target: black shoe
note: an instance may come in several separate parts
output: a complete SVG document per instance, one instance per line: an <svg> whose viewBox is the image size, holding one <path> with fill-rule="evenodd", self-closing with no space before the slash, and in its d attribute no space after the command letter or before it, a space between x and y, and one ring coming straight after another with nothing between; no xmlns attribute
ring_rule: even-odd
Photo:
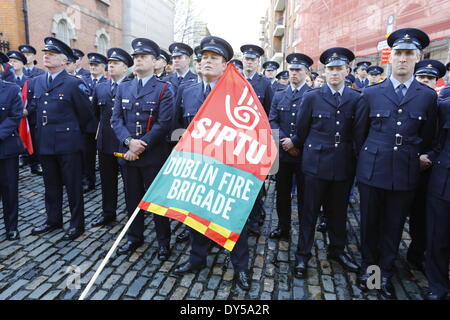
<svg viewBox="0 0 450 320"><path fill-rule="evenodd" d="M431 292L428 292L425 296L425 300L433 301L444 300L445 300L446 296L446 294L442 295L435 294Z"/></svg>
<svg viewBox="0 0 450 320"><path fill-rule="evenodd" d="M244 271L240 272L236 275L236 280L237 284L241 289L245 291L249 291L250 289L251 283L248 273Z"/></svg>
<svg viewBox="0 0 450 320"><path fill-rule="evenodd" d="M170 248L164 246L160 246L158 252L158 259L161 261L165 261L169 259L170 255Z"/></svg>
<svg viewBox="0 0 450 320"><path fill-rule="evenodd" d="M255 228L253 228L249 226L248 228L248 232L250 236L260 237L259 236L261 235L259 230Z"/></svg>
<svg viewBox="0 0 450 320"><path fill-rule="evenodd" d="M78 228L72 228L63 236L63 240L66 241L70 241L74 240L78 238L84 233L84 229Z"/></svg>
<svg viewBox="0 0 450 320"><path fill-rule="evenodd" d="M359 273L360 268L357 264L352 261L351 258L344 253L342 253L337 255L329 254L328 255L328 259L334 261L338 263L345 269L348 271L357 273L358 271Z"/></svg>
<svg viewBox="0 0 450 320"><path fill-rule="evenodd" d="M63 228L60 226L52 226L45 224L42 225L37 227L32 230L31 235L35 235L44 234L55 230Z"/></svg>
<svg viewBox="0 0 450 320"><path fill-rule="evenodd" d="M94 190L95 188L95 184L91 183L87 184L84 184L83 187L83 193L87 193Z"/></svg>
<svg viewBox="0 0 450 320"><path fill-rule="evenodd" d="M177 267L174 271L175 274L181 275L187 273L196 272L204 268L206 266L202 265L199 265L199 266L191 264L189 261Z"/></svg>
<svg viewBox="0 0 450 320"><path fill-rule="evenodd" d="M270 233L269 237L272 239L289 239L289 232L282 231L280 228L278 228L276 229Z"/></svg>
<svg viewBox="0 0 450 320"><path fill-rule="evenodd" d="M19 232L16 230L14 231L12 231L8 232L6 239L9 241L13 241L21 239L20 238Z"/></svg>
<svg viewBox="0 0 450 320"><path fill-rule="evenodd" d="M176 242L179 243L181 243L189 240L190 234L189 230L185 229L176 237Z"/></svg>
<svg viewBox="0 0 450 320"><path fill-rule="evenodd" d="M380 292L382 297L388 300L395 300L397 299L394 287L392 283L390 278L386 277L382 277L381 282L381 288Z"/></svg>
<svg viewBox="0 0 450 320"><path fill-rule="evenodd" d="M325 233L327 231L328 223L328 218L324 215L322 214L320 217L319 223L317 227L317 231L323 233Z"/></svg>
<svg viewBox="0 0 450 320"><path fill-rule="evenodd" d="M34 165L29 169L31 169L31 173L37 175L42 176L43 174L43 170L41 165L39 164L35 165Z"/></svg>
<svg viewBox="0 0 450 320"><path fill-rule="evenodd" d="M25 157L21 156L19 158L19 168L23 168L27 163L27 161Z"/></svg>
<svg viewBox="0 0 450 320"><path fill-rule="evenodd" d="M126 243L117 250L117 255L121 255L130 254L132 253L143 244L143 242L139 242L127 241Z"/></svg>
<svg viewBox="0 0 450 320"><path fill-rule="evenodd" d="M103 216L103 215L98 218L92 223L92 227L106 226L107 225L115 221L116 219L116 217L112 216Z"/></svg>
<svg viewBox="0 0 450 320"><path fill-rule="evenodd" d="M294 276L299 279L305 279L307 274L307 269L306 264L302 261L295 266L294 271Z"/></svg>

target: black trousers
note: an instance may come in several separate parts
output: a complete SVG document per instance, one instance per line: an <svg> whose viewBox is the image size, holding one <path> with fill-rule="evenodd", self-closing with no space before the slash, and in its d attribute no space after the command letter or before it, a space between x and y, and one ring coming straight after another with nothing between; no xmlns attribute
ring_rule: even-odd
<svg viewBox="0 0 450 320"><path fill-rule="evenodd" d="M18 187L19 173L18 156L13 157L5 159L0 159L0 197L2 201L3 207L3 214L6 232L17 231L18 229Z"/></svg>
<svg viewBox="0 0 450 320"><path fill-rule="evenodd" d="M156 177L161 167L133 167L124 165L126 166L122 166L122 172L124 175L126 187L126 203L128 215L130 218L143 198L146 192ZM162 246L169 247L171 234L170 221L168 218L153 214L157 238L159 245ZM127 235L129 241L136 242L142 242L144 239L144 226L145 214L142 210L131 225Z"/></svg>
<svg viewBox="0 0 450 320"><path fill-rule="evenodd" d="M424 261L424 258L426 246L426 210L427 196L428 184L431 172L431 169L421 172L419 186L416 192L410 214L409 223L409 232L412 240L408 249L408 258L418 261Z"/></svg>
<svg viewBox="0 0 450 320"><path fill-rule="evenodd" d="M361 227L361 252L363 261L361 270L365 271L370 265L377 265L380 267L382 276L389 277L393 275L395 260L397 256L405 222L410 210L415 195L415 191L396 191L386 190L359 183L360 199Z"/></svg>
<svg viewBox="0 0 450 320"><path fill-rule="evenodd" d="M83 136L84 143L83 156L83 176L87 183L95 185L96 179L95 168L96 164L96 160L97 150L96 145L95 134L85 133Z"/></svg>
<svg viewBox="0 0 450 320"><path fill-rule="evenodd" d="M346 228L348 199L353 180L335 181L324 180L305 174L304 181L305 188L304 193L304 203L302 213L302 220L300 224L298 247L296 254L296 259L297 263L301 261L307 263L311 256L311 252L313 245L316 225L320 207L325 203L333 208L333 211L329 213L328 232L330 240L330 244L328 248L328 253L337 255L343 253L347 242L346 235Z"/></svg>
<svg viewBox="0 0 450 320"><path fill-rule="evenodd" d="M206 261L207 257L212 241L208 238L200 233L190 228L190 240L191 246L190 259L190 263L195 266L206 265ZM248 271L249 257L248 238L248 234L245 226L233 250L230 255L233 266L236 272Z"/></svg>
<svg viewBox="0 0 450 320"><path fill-rule="evenodd" d="M103 216L110 218L115 218L116 216L118 196L118 176L120 168L121 168L118 162L116 157L113 155L103 153L99 150L99 166L101 182L102 198L102 202Z"/></svg>
<svg viewBox="0 0 450 320"><path fill-rule="evenodd" d="M43 174L45 189L45 200L47 215L47 225L62 227L63 223L62 207L63 203L63 186L66 186L67 193L71 215L70 228L75 228L84 229L85 224L84 217L84 201L82 187L82 157L81 152L62 155L41 155L40 158L43 169Z"/></svg>
<svg viewBox="0 0 450 320"><path fill-rule="evenodd" d="M297 186L297 201L299 220L302 207L303 193L303 188L304 176L301 170L300 163L280 162L279 170L276 176L276 201L278 220L279 218L278 226L282 232L290 232L291 224L291 215L292 211L291 204L291 193L294 175Z"/></svg>
<svg viewBox="0 0 450 320"><path fill-rule="evenodd" d="M446 201L434 195L430 194L427 200L427 242L425 266L426 274L429 284L430 291L439 295L444 295L450 293L449 269L450 253L450 201Z"/></svg>

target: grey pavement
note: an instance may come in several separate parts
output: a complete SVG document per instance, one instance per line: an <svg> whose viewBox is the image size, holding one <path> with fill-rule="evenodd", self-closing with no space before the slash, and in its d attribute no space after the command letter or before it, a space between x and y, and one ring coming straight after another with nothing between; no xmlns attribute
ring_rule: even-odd
<svg viewBox="0 0 450 320"><path fill-rule="evenodd" d="M175 243L175 237L182 229L178 222L172 221L172 254L168 261L160 262L157 257L157 244L151 214L146 219L145 244L130 256L113 256L97 280L87 299L98 300L306 300L377 300L381 298L375 290L364 294L355 286L356 274L345 272L340 265L327 260L326 249L329 240L326 235L317 232L312 257L309 263L309 277L303 281L292 276L298 235L297 211L293 213L293 228L290 242L269 239L268 235L277 225L275 206L275 181L267 181L268 195L265 200L266 219L262 229L262 236L249 238L252 285L250 292L243 292L233 281L234 272L226 250L213 245L207 260L207 268L195 273L179 276L172 273L176 266L186 261L190 250L190 243ZM20 170L20 201L19 228L21 239L15 242L6 241L4 225L0 225L0 300L70 300L77 299L126 223L123 185L119 185L118 223L105 227L90 228L90 224L101 212L101 192L98 178L96 190L85 196L86 233L74 242L63 241L64 230L56 231L40 236L30 236L32 228L46 221L43 178L30 174L28 167ZM411 269L405 259L407 247L410 241L407 224L401 244L399 258L396 264L397 272L393 280L398 297L403 300L422 300L427 288L427 282L424 274L417 270ZM349 208L348 223L348 253L360 263L359 242L359 212L357 204ZM68 229L69 213L67 199L64 195L64 213L65 229Z"/></svg>

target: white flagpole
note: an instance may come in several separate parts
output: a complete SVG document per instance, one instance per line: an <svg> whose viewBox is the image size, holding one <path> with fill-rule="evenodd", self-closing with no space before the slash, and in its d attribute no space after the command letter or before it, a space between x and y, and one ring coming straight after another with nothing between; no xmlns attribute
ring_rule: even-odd
<svg viewBox="0 0 450 320"><path fill-rule="evenodd" d="M108 253L102 262L94 275L83 292L82 293L79 299L80 300L84 300L98 277L106 265L110 258L130 227L132 223L135 219L141 209L138 207L130 218L124 228Z"/></svg>

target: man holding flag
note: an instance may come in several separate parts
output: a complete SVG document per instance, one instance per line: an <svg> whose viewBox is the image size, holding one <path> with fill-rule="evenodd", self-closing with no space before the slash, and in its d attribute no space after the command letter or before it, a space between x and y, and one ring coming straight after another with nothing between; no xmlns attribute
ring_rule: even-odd
<svg viewBox="0 0 450 320"><path fill-rule="evenodd" d="M18 135L17 128L23 113L23 104L20 89L16 84L6 82L0 79L0 114L0 196L3 202L3 212L7 237L10 241L19 239L18 224L18 177L19 173L18 162L18 155L23 152L23 147ZM0 52L0 63L7 63L9 59L6 55Z"/></svg>
<svg viewBox="0 0 450 320"><path fill-rule="evenodd" d="M230 44L223 39L216 37L210 36L203 39L200 46L203 81L185 89L182 94L180 105L176 106L177 114L181 115L183 127L188 127L196 114L226 69L227 63L233 56L233 50ZM191 251L189 261L176 268L174 272L180 274L197 271L206 266L206 259L209 249L210 243L209 239L202 234L195 230L191 229ZM250 279L248 275L248 269L249 255L246 230L241 235L234 249L231 253L231 260L236 271L237 275L237 283L242 290L250 290Z"/></svg>
<svg viewBox="0 0 450 320"><path fill-rule="evenodd" d="M126 184L126 203L128 214L132 215L146 191L152 183L168 156L169 148L165 138L170 130L172 118L174 99L172 87L169 83L159 80L154 74L156 59L160 54L160 47L150 39L139 38L132 41L135 78L131 81L121 83L118 88L111 122L114 131L120 143L119 152L125 153L124 159L119 159ZM128 233L128 241L118 251L118 255L132 253L144 243L144 214L139 214L131 226ZM156 233L159 245L158 258L162 261L168 260L170 253L170 221L166 218L154 215Z"/></svg>

